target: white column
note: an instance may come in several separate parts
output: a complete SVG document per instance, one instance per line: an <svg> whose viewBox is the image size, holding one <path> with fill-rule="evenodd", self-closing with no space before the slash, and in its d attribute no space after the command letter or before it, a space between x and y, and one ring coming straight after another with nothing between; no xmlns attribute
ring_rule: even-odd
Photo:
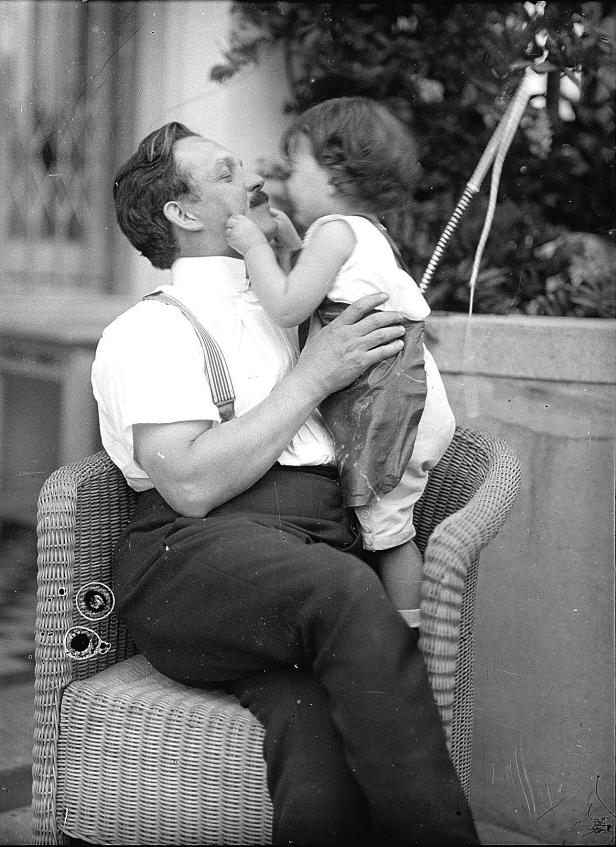
<svg viewBox="0 0 616 847"><path fill-rule="evenodd" d="M274 157L278 155L278 139L289 118L282 110L289 95L281 48L266 49L260 64L223 84L213 82L210 78L211 67L224 62L223 51L227 42L230 20L230 2L217 0L202 2L183 2L179 0L139 3L142 27L139 32L135 92L135 146L148 133L167 122L175 120L185 123L189 128L215 140L231 149L250 166L261 156ZM131 289L137 297L168 279L167 273L154 270L148 261L133 252L128 273Z"/></svg>

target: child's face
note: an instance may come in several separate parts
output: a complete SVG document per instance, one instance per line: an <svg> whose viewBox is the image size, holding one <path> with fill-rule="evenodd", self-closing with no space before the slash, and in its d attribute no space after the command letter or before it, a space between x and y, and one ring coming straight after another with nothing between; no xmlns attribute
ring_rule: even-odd
<svg viewBox="0 0 616 847"><path fill-rule="evenodd" d="M287 192L293 208L294 218L298 224L308 226L321 216L339 211L334 188L330 185L328 171L318 163L314 157L310 143L306 136L300 135L296 140L293 151L289 158L290 175L287 181Z"/></svg>

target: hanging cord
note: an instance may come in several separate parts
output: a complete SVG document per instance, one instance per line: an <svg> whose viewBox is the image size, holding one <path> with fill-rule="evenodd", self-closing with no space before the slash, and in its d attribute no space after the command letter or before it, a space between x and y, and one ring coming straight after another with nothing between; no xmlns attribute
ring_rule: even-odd
<svg viewBox="0 0 616 847"><path fill-rule="evenodd" d="M488 143L449 220L435 248L419 285L420 292L424 293L430 282L448 243L456 229L461 218L473 197L478 192L487 171L497 155L502 150L496 182L492 182L491 202L494 194L494 205L503 161L524 111L530 95L529 84L531 69L527 68L520 84ZM478 268L477 254L479 254L479 262L491 226L494 210L489 208L480 241L481 253L477 251L475 262ZM474 289L474 279L471 291L471 309Z"/></svg>
<svg viewBox="0 0 616 847"><path fill-rule="evenodd" d="M478 193L483 175L491 163L497 149L500 138L503 132L505 122L511 108L511 103L496 128L471 178L467 183L463 192L435 248L419 285L420 292L424 293L432 278L445 250L446 246L454 233L463 214L470 203L474 194Z"/></svg>
<svg viewBox="0 0 616 847"><path fill-rule="evenodd" d="M528 69L511 104L511 108L498 143L492 172L489 202L483 227L475 254L469 285L470 290L469 309L469 315L472 314L473 308L476 283L483 252L490 232L494 216L500 179L504 162L508 151L514 137L530 96L529 74Z"/></svg>
<svg viewBox="0 0 616 847"><path fill-rule="evenodd" d="M470 289L469 313L466 322L462 359L463 393L467 416L470 421L480 412L478 389L476 382L471 378L472 340L471 318L474 298L474 291L480 262L493 220L501 172L505 157L526 107L530 94L531 67L529 67L489 141L433 252L419 285L420 292L424 293L430 282L446 248L473 196L479 192L483 179L494 161L489 202L484 224L475 256L469 285Z"/></svg>

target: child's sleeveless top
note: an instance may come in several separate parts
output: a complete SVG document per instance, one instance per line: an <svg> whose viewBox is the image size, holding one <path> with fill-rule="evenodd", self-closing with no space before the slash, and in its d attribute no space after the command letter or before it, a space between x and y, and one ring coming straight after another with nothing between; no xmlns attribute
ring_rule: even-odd
<svg viewBox="0 0 616 847"><path fill-rule="evenodd" d="M329 396L320 406L320 410L333 436L345 504L352 507L365 505L396 487L410 461L427 395L423 340L424 320L431 311L414 281L399 265L386 236L368 219L357 216L330 215L319 219L308 229L303 243L308 241L318 226L330 220L344 220L354 231L356 246L338 274L328 296L316 311L323 324L331 321L350 303L367 294L386 291L391 297L381 308L398 310L407 316L404 349L396 356L371 367L351 385Z"/></svg>
<svg viewBox="0 0 616 847"><path fill-rule="evenodd" d="M328 300L350 303L365 295L381 292L389 293L389 300L379 308L383 310L395 310L404 313L409 320L425 320L430 313L430 308L413 279L399 264L387 238L379 228L366 217L355 215L329 215L318 219L308 229L304 238L304 245L308 242L318 227L327 222L334 220L343 220L352 230L356 239L355 248L340 270L328 295Z"/></svg>

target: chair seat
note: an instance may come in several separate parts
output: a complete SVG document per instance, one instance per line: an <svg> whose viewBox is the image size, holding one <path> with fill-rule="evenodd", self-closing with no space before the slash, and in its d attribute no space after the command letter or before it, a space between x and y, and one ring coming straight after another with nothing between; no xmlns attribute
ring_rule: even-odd
<svg viewBox="0 0 616 847"><path fill-rule="evenodd" d="M60 829L66 834L100 844L262 844L271 842L271 804L267 790L262 748L263 729L259 722L230 695L186 687L159 674L140 654L83 681L72 682L62 696L58 758L57 815Z"/></svg>

